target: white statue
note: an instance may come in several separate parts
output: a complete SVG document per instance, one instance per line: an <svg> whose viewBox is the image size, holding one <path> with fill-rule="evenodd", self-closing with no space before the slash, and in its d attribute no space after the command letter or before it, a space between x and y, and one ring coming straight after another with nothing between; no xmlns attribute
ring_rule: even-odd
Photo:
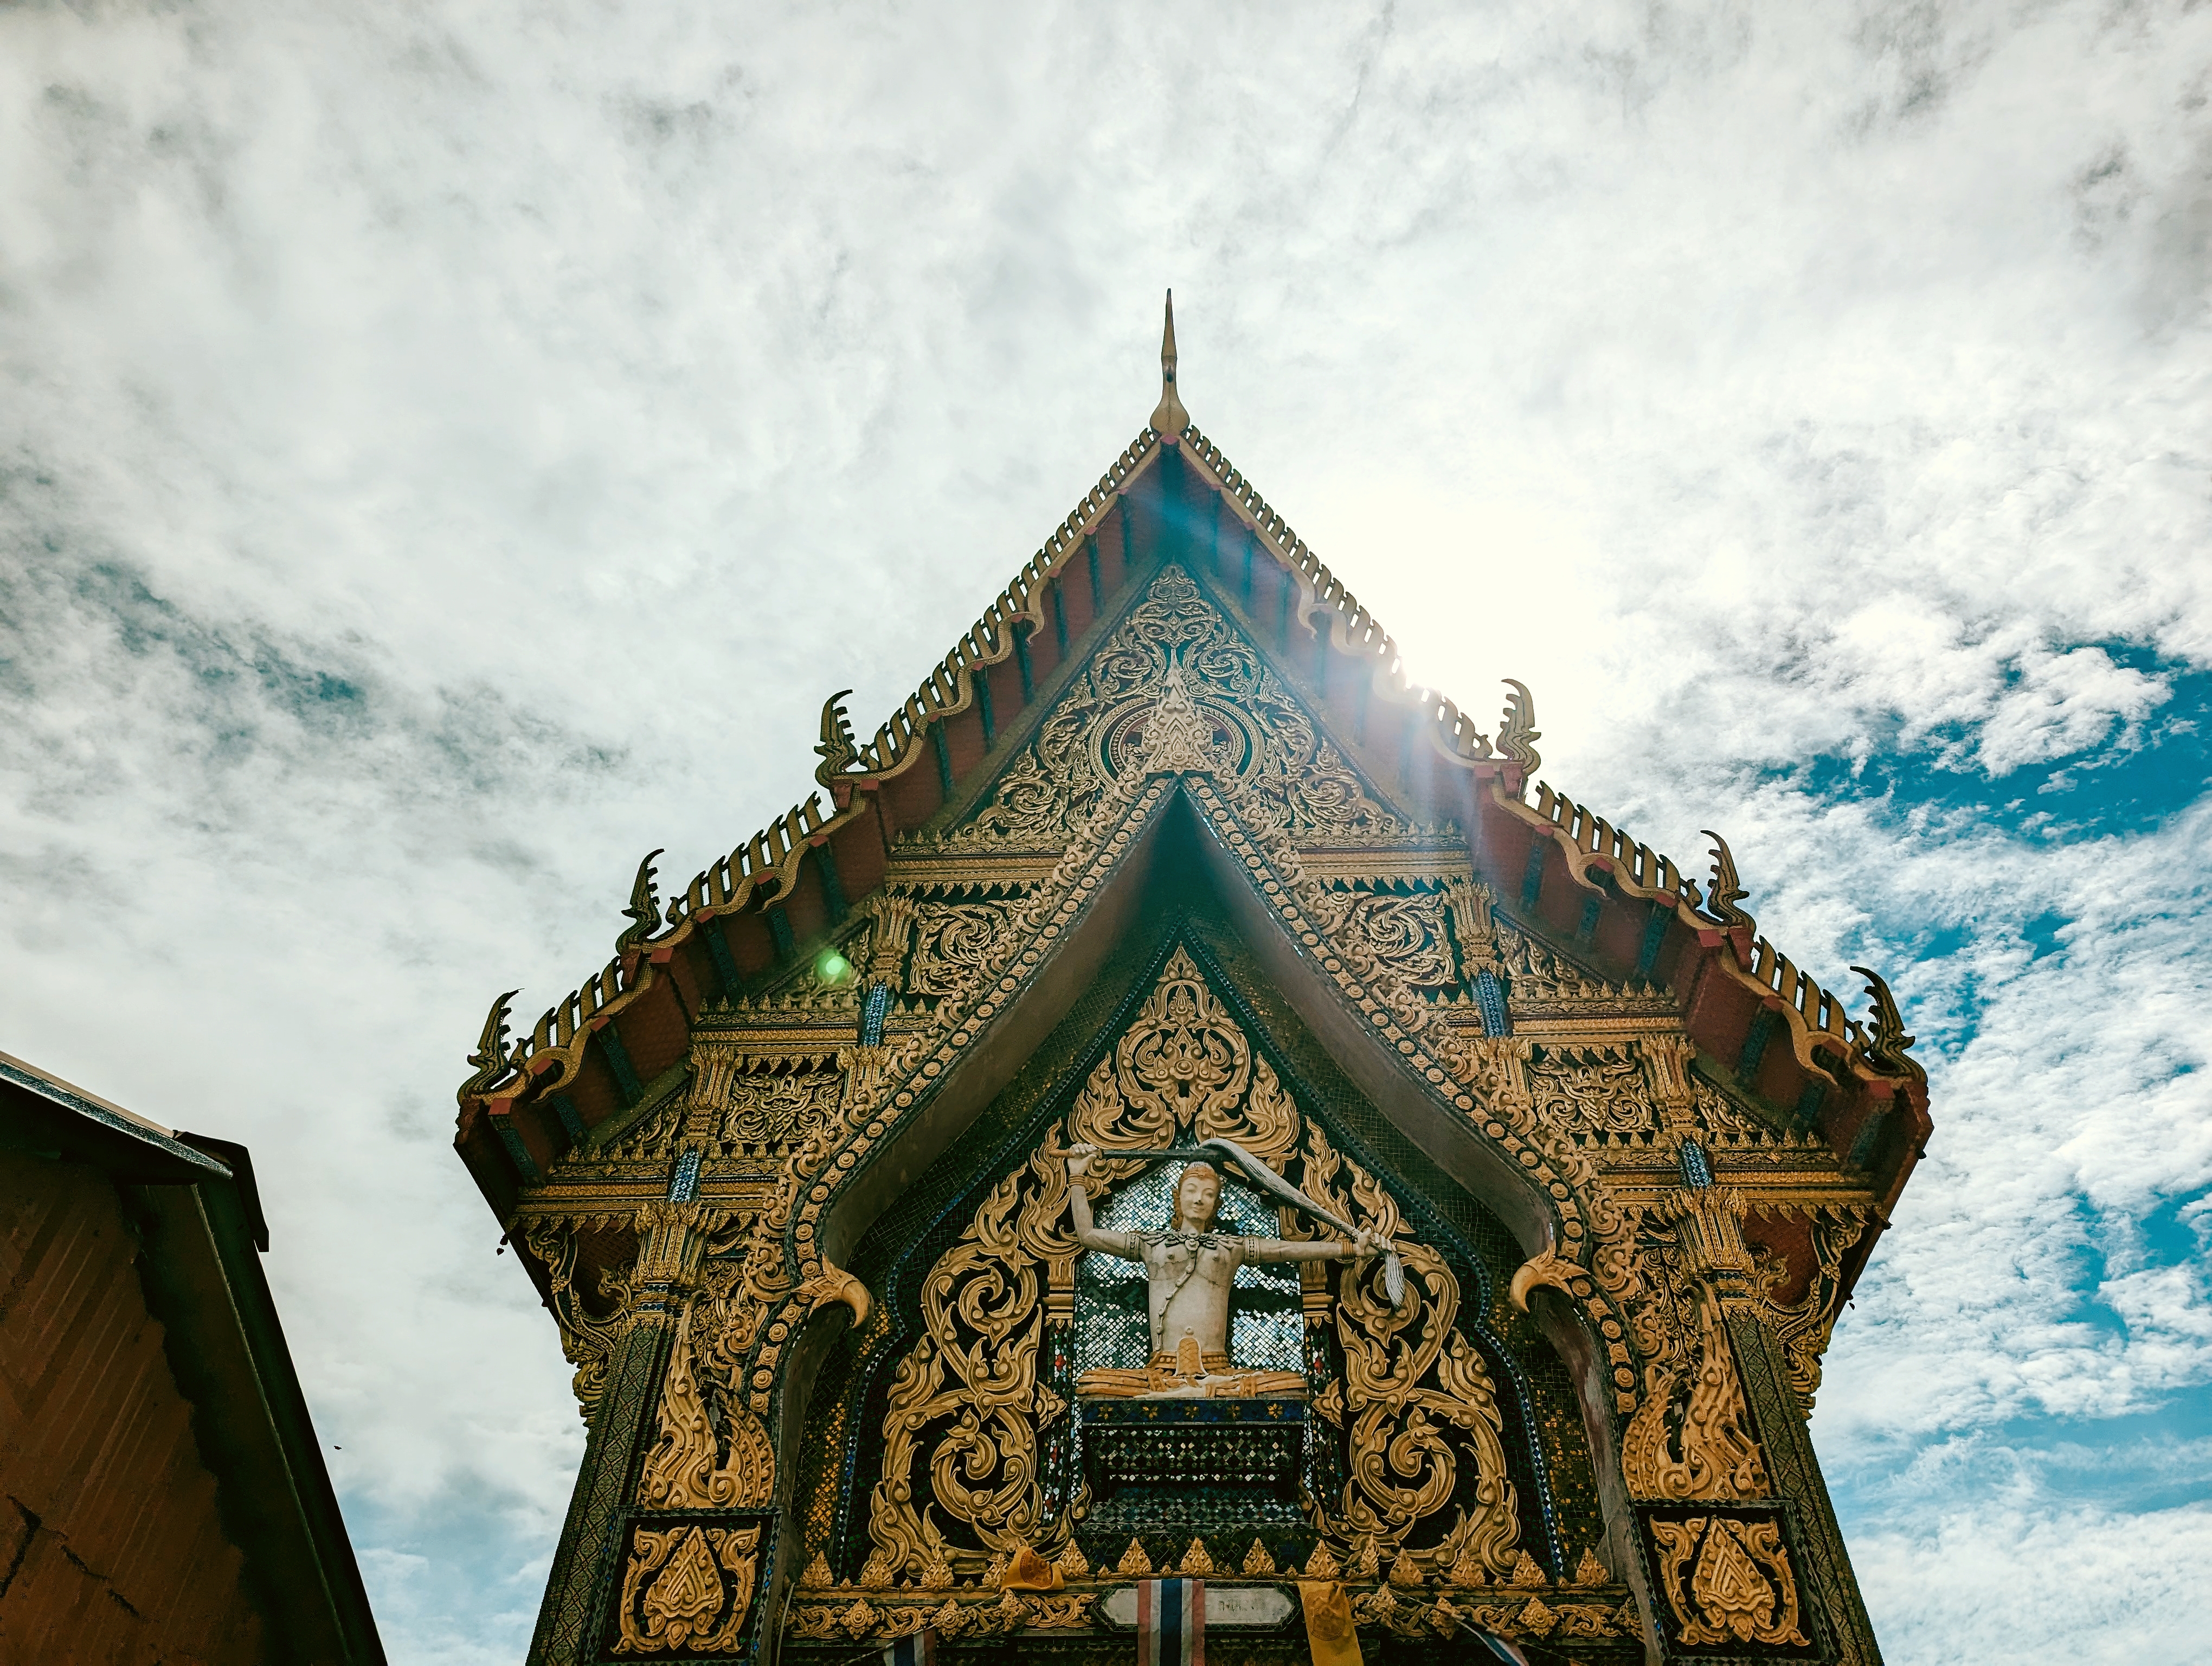
<svg viewBox="0 0 2212 1666"><path fill-rule="evenodd" d="M1075 1145L1067 1152L1068 1198L1075 1238L1084 1248L1143 1264L1146 1272L1152 1358L1145 1369L1101 1368L1084 1372L1077 1387L1085 1395L1136 1398L1194 1398L1304 1395L1306 1378L1299 1372L1246 1369L1235 1365L1228 1352L1231 1292L1236 1270L1245 1262L1279 1262L1364 1258L1385 1252L1386 1243L1363 1229L1348 1243L1339 1240L1291 1241L1214 1231L1220 1194L1221 1175L1210 1162L1191 1162L1176 1183L1173 1222L1167 1231L1115 1231L1097 1228L1081 1180L1100 1152L1094 1145Z"/></svg>

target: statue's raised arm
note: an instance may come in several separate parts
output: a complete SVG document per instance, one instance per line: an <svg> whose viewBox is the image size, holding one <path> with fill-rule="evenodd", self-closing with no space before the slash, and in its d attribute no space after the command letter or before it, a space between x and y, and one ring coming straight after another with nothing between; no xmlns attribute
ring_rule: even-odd
<svg viewBox="0 0 2212 1666"><path fill-rule="evenodd" d="M1243 1259L1248 1262L1279 1262L1335 1260L1365 1260L1383 1253L1389 1246L1386 1241L1361 1227L1349 1242L1340 1239L1291 1240L1251 1237L1243 1238Z"/></svg>
<svg viewBox="0 0 2212 1666"><path fill-rule="evenodd" d="M1086 1190L1078 1183L1087 1175L1091 1164L1099 1154L1097 1146L1087 1143L1070 1146L1066 1160L1069 1209L1075 1240L1085 1249L1133 1261L1144 1260L1143 1245L1138 1234L1124 1231L1102 1231L1097 1227Z"/></svg>

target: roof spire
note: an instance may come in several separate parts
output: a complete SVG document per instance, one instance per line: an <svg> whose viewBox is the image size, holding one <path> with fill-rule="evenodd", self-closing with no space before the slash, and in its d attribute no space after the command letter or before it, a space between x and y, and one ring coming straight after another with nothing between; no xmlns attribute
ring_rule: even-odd
<svg viewBox="0 0 2212 1666"><path fill-rule="evenodd" d="M1164 437L1172 438L1180 435L1189 425L1190 417L1179 398L1176 388L1176 356L1171 289L1167 293L1164 325L1161 358L1163 388L1161 399L1150 417L1150 427Z"/></svg>

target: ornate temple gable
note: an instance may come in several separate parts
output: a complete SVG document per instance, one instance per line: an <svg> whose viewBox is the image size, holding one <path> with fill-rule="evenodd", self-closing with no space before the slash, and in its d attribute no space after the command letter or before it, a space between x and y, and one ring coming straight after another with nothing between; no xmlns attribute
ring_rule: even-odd
<svg viewBox="0 0 2212 1666"><path fill-rule="evenodd" d="M1368 800L1402 822L1463 829L1482 877L1510 904L1522 892L1557 941L1587 942L1616 982L1663 982L1683 993L1687 1024L1716 1059L1733 1064L1757 1039L1764 1074L1746 1091L1809 1114L1835 1148L1878 1168L1892 1201L1926 1134L1925 1093L1885 989L1870 976L1876 1015L1863 1027L1761 939L1731 900L1707 901L1665 860L1546 787L1528 805L1523 785L1538 763L1532 702L1516 683L1493 746L1449 700L1407 683L1389 635L1205 435L1190 425L1140 435L898 714L860 744L835 700L824 710L818 794L703 873L662 907L650 857L641 867L612 962L511 1042L504 997L487 1020L465 1086L457 1143L501 1216L585 1131L622 1112L682 1055L690 1024L715 1002L748 994L823 943L897 869L911 882L973 872L960 848L920 848L907 836L998 781L990 811L1013 827L1024 813L1013 788L1051 777L1050 738L1028 734L1096 669L1104 632L1169 562L1212 587L1253 655L1268 697L1293 690L1315 738L1314 759L1341 764ZM1001 847L989 854L1002 876L1040 879L1053 853ZM1309 872L1354 871L1364 850L1333 853L1308 838ZM1416 870L1443 848L1415 835L1396 860ZM1070 766L1064 784L1078 800L1087 787ZM1353 829L1368 846L1379 824ZM1787 1047L1764 1046L1768 1025Z"/></svg>
<svg viewBox="0 0 2212 1666"><path fill-rule="evenodd" d="M1486 1586L1531 1590L1496 1626L1573 1637L1601 1662L1712 1633L1789 1650L1797 1613L1865 1632L1800 1422L1832 1320L1926 1134L1925 1090L1888 991L1869 973L1872 1014L1857 1021L1758 937L1724 842L1702 891L1661 856L1528 778L1537 763L1532 702L1516 684L1493 745L1444 700L1406 684L1389 641L1170 401L1170 427L1148 430L906 709L862 745L834 699L823 713L819 795L662 903L653 854L639 866L610 966L517 1039L495 1002L472 1054L456 1142L558 1320L593 1434L532 1656L550 1662L764 1652L803 1560L781 1509L804 1452L815 1368L847 1326L880 1337L892 1304L841 1265L938 1153L954 1148L1171 883L1202 885L1267 984L1376 1116L1513 1237L1519 1270L1489 1274L1571 1362L1587 1451L1613 1491L1580 1522L1637 1589L1638 1608L1571 1602L1565 1560L1502 1501L1536 1494L1490 1461L1507 1432L1501 1362L1478 1344L1496 1304L1468 1298L1381 1164L1263 1069L1229 991L1171 964L1099 1067L1052 1128L975 1162L987 1188L929 1252L938 1309L902 1362L902 1476L853 1519L884 1583L842 1589L866 1564L805 1574L789 1636L830 1650L929 1624L975 1637L1090 1626L1090 1596L1019 1596L1002 1577L1045 1551L1070 1583L1081 1569L1283 1566L1284 1545L1085 1546L1068 1528L1076 1477L1052 1445L1079 1388L1048 1344L1077 1307L1061 1225L1075 1133L1103 1148L1102 1189L1215 1118L1342 1231L1375 1234L1397 1270L1297 1285L1304 1346L1325 1342L1336 1395L1310 1353L1250 1368L1267 1384L1307 1372L1304 1426L1343 1442L1341 1473L1307 1488L1312 1566L1350 1586L1360 1624L1446 1637ZM1126 1385L1222 1375L1198 1349L1111 1367ZM1164 1472L1139 1439L1115 1484Z"/></svg>

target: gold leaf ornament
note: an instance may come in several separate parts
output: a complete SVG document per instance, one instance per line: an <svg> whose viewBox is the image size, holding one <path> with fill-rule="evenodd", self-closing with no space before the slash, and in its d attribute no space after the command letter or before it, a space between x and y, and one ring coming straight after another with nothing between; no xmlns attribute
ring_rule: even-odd
<svg viewBox="0 0 2212 1666"><path fill-rule="evenodd" d="M1680 1623L1683 1642L1694 1647L1730 1642L1805 1647L1808 1642L1799 1624L1797 1590L1777 1523L1717 1516L1652 1522L1652 1530L1662 1554L1662 1585Z"/></svg>
<svg viewBox="0 0 2212 1666"><path fill-rule="evenodd" d="M696 1299L685 1305L678 1322L660 1399L659 1438L642 1469L637 1502L646 1509L759 1508L771 1501L775 1481L775 1450L759 1419L732 1396L723 1400L723 1432L728 1448L726 1458L700 1384L700 1367L693 1341L694 1318L702 1304Z"/></svg>
<svg viewBox="0 0 2212 1666"><path fill-rule="evenodd" d="M690 1525L659 1530L637 1529L623 1584L616 1653L652 1653L685 1650L712 1653L735 1648L750 1608L757 1576L758 1528L729 1529Z"/></svg>

